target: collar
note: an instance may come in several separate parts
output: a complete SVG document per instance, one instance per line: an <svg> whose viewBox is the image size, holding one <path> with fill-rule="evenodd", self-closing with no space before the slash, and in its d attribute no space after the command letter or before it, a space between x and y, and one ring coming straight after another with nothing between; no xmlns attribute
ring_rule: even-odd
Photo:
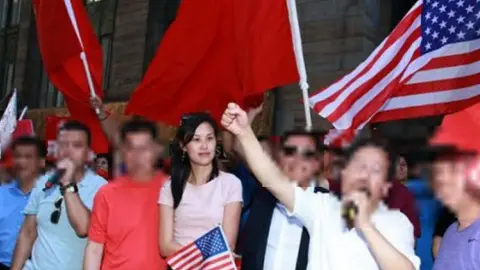
<svg viewBox="0 0 480 270"><path fill-rule="evenodd" d="M8 186L6 187L12 192L14 192L23 196L28 195L30 195L31 191L27 193L23 192L23 191L20 187L17 179L16 179Z"/></svg>
<svg viewBox="0 0 480 270"><path fill-rule="evenodd" d="M97 176L92 170L87 168L85 171L84 175L80 182L77 183L77 185L79 188L82 187L87 187L93 184L94 184L94 180Z"/></svg>

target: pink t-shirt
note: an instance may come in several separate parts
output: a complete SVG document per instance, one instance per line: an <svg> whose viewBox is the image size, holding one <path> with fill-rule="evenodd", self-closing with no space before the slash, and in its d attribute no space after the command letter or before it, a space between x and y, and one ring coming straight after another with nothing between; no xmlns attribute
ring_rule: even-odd
<svg viewBox="0 0 480 270"><path fill-rule="evenodd" d="M174 215L174 240L181 245L187 245L222 222L224 213L224 208L227 204L237 202L242 202L242 186L240 181L237 177L230 173L220 172L218 177L207 183L199 186L193 185L187 182L180 204L175 210ZM173 207L173 199L170 185L170 181L167 181L161 190L160 195L159 204Z"/></svg>

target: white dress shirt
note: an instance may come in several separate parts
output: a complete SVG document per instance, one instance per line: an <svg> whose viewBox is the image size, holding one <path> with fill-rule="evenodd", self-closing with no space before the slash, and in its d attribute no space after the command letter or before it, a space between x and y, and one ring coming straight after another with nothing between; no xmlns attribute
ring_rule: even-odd
<svg viewBox="0 0 480 270"><path fill-rule="evenodd" d="M296 188L294 212L289 214L298 217L302 222L309 232L310 238L308 270L375 270L379 268L365 241L356 229L348 230L341 216L342 205L338 198L330 194L306 192L300 188ZM415 255L413 227L406 216L397 210L390 210L382 203L372 216L372 222L380 233L400 252L410 260L417 270L420 266L420 259Z"/></svg>
<svg viewBox="0 0 480 270"><path fill-rule="evenodd" d="M272 216L265 255L264 266L263 270L292 270L296 268L297 259L303 230L303 223L296 217L288 215L287 211L283 205L279 203L277 203ZM313 193L314 187L308 187L306 191Z"/></svg>

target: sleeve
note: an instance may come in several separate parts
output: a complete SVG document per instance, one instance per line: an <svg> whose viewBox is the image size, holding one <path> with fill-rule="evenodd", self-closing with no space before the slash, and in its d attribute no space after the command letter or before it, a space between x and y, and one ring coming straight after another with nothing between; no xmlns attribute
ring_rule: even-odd
<svg viewBox="0 0 480 270"><path fill-rule="evenodd" d="M37 182L35 186L32 190L27 204L24 210L24 214L27 215L37 215L40 202L44 193L42 190L44 185L45 185L45 179L40 179Z"/></svg>
<svg viewBox="0 0 480 270"><path fill-rule="evenodd" d="M172 195L170 181L168 181L168 182L164 184L160 191L159 201L158 202L159 204L168 206L173 207L173 197Z"/></svg>
<svg viewBox="0 0 480 270"><path fill-rule="evenodd" d="M103 191L99 190L95 196L93 204L93 208L90 220L88 235L89 240L102 244L105 242L106 234L106 230L109 210L108 209L108 205Z"/></svg>
<svg viewBox="0 0 480 270"><path fill-rule="evenodd" d="M447 230L450 225L457 221L457 220L454 214L450 212L447 208L443 208L437 221L436 226L435 224L434 236L443 237L443 236Z"/></svg>
<svg viewBox="0 0 480 270"><path fill-rule="evenodd" d="M403 213L399 212L395 212L396 216L395 215L394 222L395 226L389 227L391 228L388 233L384 235L387 240L401 253L411 262L416 270L420 270L420 258L416 255L415 250L415 243L414 228L407 217Z"/></svg>
<svg viewBox="0 0 480 270"><path fill-rule="evenodd" d="M225 204L227 204L235 202L243 202L243 194L241 181L236 176L232 175L231 175L230 179L225 179L229 181L228 182L227 188L225 190L226 194L225 199L226 197Z"/></svg>
<svg viewBox="0 0 480 270"><path fill-rule="evenodd" d="M313 230L318 216L328 211L327 207L327 201L332 199L330 194L316 193L310 192L303 189L299 187L295 187L294 204L294 211L290 213L287 209L287 214L290 216L294 216L300 219L305 227L310 232ZM324 219L321 216L320 219Z"/></svg>
<svg viewBox="0 0 480 270"><path fill-rule="evenodd" d="M94 200L95 197L98 192L101 188L103 186L108 183L101 177L98 177L99 183L96 187L92 189L92 190L85 200L82 200L82 201L87 209L91 211L92 211Z"/></svg>

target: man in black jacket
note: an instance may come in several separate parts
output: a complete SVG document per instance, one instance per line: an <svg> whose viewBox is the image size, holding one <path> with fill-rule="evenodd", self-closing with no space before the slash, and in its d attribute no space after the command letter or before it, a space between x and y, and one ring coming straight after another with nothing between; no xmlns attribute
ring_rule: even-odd
<svg viewBox="0 0 480 270"><path fill-rule="evenodd" d="M242 269L257 270L289 269L302 270L307 268L308 257L309 235L303 225L297 218L288 216L284 207L265 188L259 188L256 193L242 237L241 253L243 254L242 263ZM316 186L314 178L320 167L321 153L325 147L319 141L319 134L302 131L287 132L281 139L278 155L278 164L290 179L296 179L296 185L313 192L328 192L327 190ZM300 166L301 170L295 170Z"/></svg>

